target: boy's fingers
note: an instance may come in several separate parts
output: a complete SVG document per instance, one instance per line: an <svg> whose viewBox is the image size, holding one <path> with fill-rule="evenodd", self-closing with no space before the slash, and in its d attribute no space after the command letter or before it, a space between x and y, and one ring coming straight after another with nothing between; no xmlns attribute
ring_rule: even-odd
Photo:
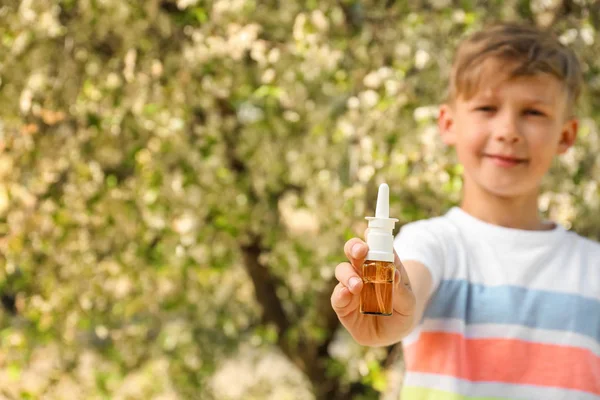
<svg viewBox="0 0 600 400"><path fill-rule="evenodd" d="M356 301L358 301L358 296L354 296L349 290L349 289L340 283L338 283L333 292L331 299L331 303L334 310L339 317L344 317L356 308Z"/></svg>
<svg viewBox="0 0 600 400"><path fill-rule="evenodd" d="M345 243L344 250L345 254L348 259L352 264L358 273L360 274L360 270L366 256L368 252L368 247L365 242L358 238L352 238Z"/></svg>
<svg viewBox="0 0 600 400"><path fill-rule="evenodd" d="M349 289L351 293L355 294L359 294L362 288L363 282L361 277L357 273L353 266L349 262L345 262L338 265L335 270L335 276L338 281Z"/></svg>

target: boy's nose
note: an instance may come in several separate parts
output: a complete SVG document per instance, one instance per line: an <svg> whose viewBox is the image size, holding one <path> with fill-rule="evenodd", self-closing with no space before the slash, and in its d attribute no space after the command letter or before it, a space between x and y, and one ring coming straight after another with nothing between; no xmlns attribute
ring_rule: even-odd
<svg viewBox="0 0 600 400"><path fill-rule="evenodd" d="M509 115L505 115L500 118L496 127L494 136L496 140L503 142L512 144L521 141L521 135L519 125L516 117Z"/></svg>
<svg viewBox="0 0 600 400"><path fill-rule="evenodd" d="M502 142L513 144L519 142L520 140L520 136L516 131L512 130L506 130L496 135L496 139Z"/></svg>

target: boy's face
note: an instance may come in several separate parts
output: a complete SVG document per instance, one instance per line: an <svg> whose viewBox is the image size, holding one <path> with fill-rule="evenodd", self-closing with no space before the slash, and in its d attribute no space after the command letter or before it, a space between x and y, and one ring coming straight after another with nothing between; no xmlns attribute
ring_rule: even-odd
<svg viewBox="0 0 600 400"><path fill-rule="evenodd" d="M577 129L577 121L567 115L567 93L560 81L551 75L522 76L508 79L501 69L496 69L495 73L486 73L476 93L469 100L459 96L452 105L442 105L438 122L443 139L447 144L455 146L459 160L464 167L466 184L474 184L488 192L501 197L513 197L536 193L542 178L549 168L555 155L564 153L574 142Z"/></svg>

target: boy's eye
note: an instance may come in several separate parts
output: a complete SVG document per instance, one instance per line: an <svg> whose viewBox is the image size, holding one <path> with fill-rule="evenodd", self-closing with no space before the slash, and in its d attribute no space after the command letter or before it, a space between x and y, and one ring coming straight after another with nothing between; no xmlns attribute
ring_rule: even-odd
<svg viewBox="0 0 600 400"><path fill-rule="evenodd" d="M498 109L494 106L480 106L476 108L476 111L489 112L494 112Z"/></svg>
<svg viewBox="0 0 600 400"><path fill-rule="evenodd" d="M543 116L546 115L542 112L538 110L534 109L529 109L525 110L525 112L527 115L539 116Z"/></svg>

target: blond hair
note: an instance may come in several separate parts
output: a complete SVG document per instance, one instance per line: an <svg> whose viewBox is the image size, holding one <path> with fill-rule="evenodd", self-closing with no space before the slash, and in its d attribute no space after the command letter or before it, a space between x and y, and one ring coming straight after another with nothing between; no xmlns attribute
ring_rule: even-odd
<svg viewBox="0 0 600 400"><path fill-rule="evenodd" d="M511 23L493 25L466 38L458 47L453 64L450 80L448 100L452 101L459 96L470 98L477 90L481 77L481 65L487 60L492 59L507 61L507 71L509 78L546 73L553 75L563 83L568 95L568 108L571 109L575 104L580 94L582 85L582 74L580 62L574 52L563 44L552 34L534 27Z"/></svg>

